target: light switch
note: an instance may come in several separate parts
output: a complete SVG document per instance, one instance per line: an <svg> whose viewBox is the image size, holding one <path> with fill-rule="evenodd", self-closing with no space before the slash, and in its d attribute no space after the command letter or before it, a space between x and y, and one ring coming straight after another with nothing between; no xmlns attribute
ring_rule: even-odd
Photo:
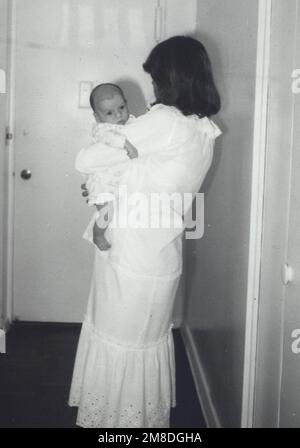
<svg viewBox="0 0 300 448"><path fill-rule="evenodd" d="M90 81L81 81L79 84L79 108L90 108L90 104L89 97L90 99L90 94L93 88L93 83Z"/></svg>

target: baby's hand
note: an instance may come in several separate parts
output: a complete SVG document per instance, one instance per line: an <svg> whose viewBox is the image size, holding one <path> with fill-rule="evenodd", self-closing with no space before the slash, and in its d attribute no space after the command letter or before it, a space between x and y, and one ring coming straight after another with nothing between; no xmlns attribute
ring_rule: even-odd
<svg viewBox="0 0 300 448"><path fill-rule="evenodd" d="M127 152L127 154L130 159L137 158L138 156L138 152L136 148L135 148L126 138L124 148Z"/></svg>

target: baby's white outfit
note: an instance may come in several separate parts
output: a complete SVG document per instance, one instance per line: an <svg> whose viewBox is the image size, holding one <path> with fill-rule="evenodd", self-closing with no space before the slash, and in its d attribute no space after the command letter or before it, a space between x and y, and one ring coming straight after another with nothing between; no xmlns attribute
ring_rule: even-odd
<svg viewBox="0 0 300 448"><path fill-rule="evenodd" d="M125 151L124 147L126 138L122 133L123 125L120 125L108 123L95 123L92 132L92 144L103 143L104 145L98 147L100 154L103 152L103 167L98 166L93 172L89 169L84 171L80 170L83 174L87 175L86 185L89 192L88 204L91 206L112 200L119 185L120 178L124 171L124 164L119 164L111 165L111 156L113 157L113 153L111 150L111 154L109 148L120 149ZM126 123L130 123L135 120L135 116L131 115Z"/></svg>
<svg viewBox="0 0 300 448"><path fill-rule="evenodd" d="M77 156L75 165L77 170L86 176L86 186L89 192L88 205L92 206L103 203L108 203L103 211L95 211L86 231L82 236L93 244L92 231L95 221L99 227L106 227L112 217L113 211L113 204L118 194L118 190L121 178L127 165L129 159L124 147L126 138L122 133L124 126L122 125L107 123L95 123L92 130L92 144L79 152ZM127 124L134 122L136 118L130 114ZM108 218L104 216L108 212ZM86 163L81 163L83 159Z"/></svg>

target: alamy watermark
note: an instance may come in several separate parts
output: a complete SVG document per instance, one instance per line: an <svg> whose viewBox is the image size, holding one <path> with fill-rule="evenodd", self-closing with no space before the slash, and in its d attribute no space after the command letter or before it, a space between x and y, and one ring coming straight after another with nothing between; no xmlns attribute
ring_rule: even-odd
<svg viewBox="0 0 300 448"><path fill-rule="evenodd" d="M294 69L291 76L293 78L292 87L292 92L295 94L299 94L300 92L300 69Z"/></svg>
<svg viewBox="0 0 300 448"><path fill-rule="evenodd" d="M299 354L300 352L300 329L294 329L291 334L291 339L292 337L293 341L291 345L291 349L294 354Z"/></svg>
<svg viewBox="0 0 300 448"><path fill-rule="evenodd" d="M106 203L98 212L97 225L101 227L105 227L109 224L111 228L124 228L128 227L132 228L165 229L176 229L178 233L185 230L185 239L200 239L204 233L204 193L181 193L177 192L169 193L164 192L160 193L146 193L140 192L128 193L126 185L120 185L116 194L106 193L101 194L101 202Z"/></svg>

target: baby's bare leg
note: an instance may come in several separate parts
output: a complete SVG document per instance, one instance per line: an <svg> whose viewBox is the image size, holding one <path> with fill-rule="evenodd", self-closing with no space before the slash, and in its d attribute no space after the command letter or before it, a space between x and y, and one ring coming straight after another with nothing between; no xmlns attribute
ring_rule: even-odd
<svg viewBox="0 0 300 448"><path fill-rule="evenodd" d="M101 212L99 217L95 223L93 230L93 241L95 245L100 249L98 250L104 251L110 249L111 245L110 244L105 237L105 232L108 225L108 223L111 219L108 208L108 203L103 203L105 204L101 204L97 205L97 209L102 211Z"/></svg>
<svg viewBox="0 0 300 448"><path fill-rule="evenodd" d="M110 249L111 245L110 244L105 237L105 230L107 229L103 229L97 226L96 222L93 229L93 241L95 245L100 249L98 250L104 251Z"/></svg>

